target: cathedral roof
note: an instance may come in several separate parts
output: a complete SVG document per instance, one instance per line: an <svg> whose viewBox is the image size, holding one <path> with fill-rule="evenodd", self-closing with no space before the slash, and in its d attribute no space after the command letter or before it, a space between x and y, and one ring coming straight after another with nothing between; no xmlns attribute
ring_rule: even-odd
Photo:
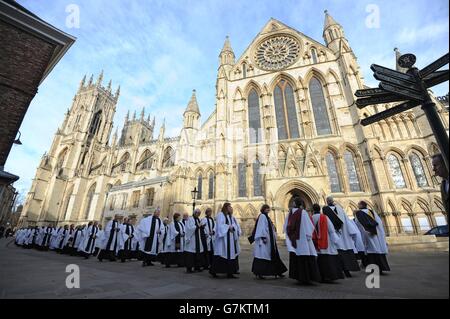
<svg viewBox="0 0 450 319"><path fill-rule="evenodd" d="M233 52L229 38L229 36L226 36L226 37L222 50L222 52L229 51L229 52Z"/></svg>

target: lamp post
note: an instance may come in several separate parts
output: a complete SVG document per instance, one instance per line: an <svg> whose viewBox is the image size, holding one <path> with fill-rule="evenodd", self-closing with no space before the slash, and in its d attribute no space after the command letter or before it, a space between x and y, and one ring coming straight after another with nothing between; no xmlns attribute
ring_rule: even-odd
<svg viewBox="0 0 450 319"><path fill-rule="evenodd" d="M193 202L193 212L195 211L196 201L195 202L198 192L196 187L193 188L195 189L191 191Z"/></svg>

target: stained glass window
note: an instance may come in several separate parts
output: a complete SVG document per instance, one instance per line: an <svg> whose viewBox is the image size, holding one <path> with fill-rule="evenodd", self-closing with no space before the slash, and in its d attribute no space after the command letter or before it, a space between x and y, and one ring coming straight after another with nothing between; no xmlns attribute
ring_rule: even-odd
<svg viewBox="0 0 450 319"><path fill-rule="evenodd" d="M208 199L213 199L214 195L214 174L211 172L209 175L208 195Z"/></svg>
<svg viewBox="0 0 450 319"><path fill-rule="evenodd" d="M261 165L258 159L257 158L255 162L253 165L253 182L254 196L262 196L262 185L261 181L262 177L260 170Z"/></svg>
<svg viewBox="0 0 450 319"><path fill-rule="evenodd" d="M261 124L260 113L259 98L257 93L253 88L249 95L248 101L249 123L249 143L256 143L261 142Z"/></svg>
<svg viewBox="0 0 450 319"><path fill-rule="evenodd" d="M331 191L333 193L341 192L342 191L341 187L341 183L336 163L336 159L332 153L328 152L326 156L326 161L329 179Z"/></svg>
<svg viewBox="0 0 450 319"><path fill-rule="evenodd" d="M299 138L299 131L297 113L295 102L294 94L292 86L285 80L281 80L274 90L274 95L275 109L278 133L278 139L281 140L295 138Z"/></svg>
<svg viewBox="0 0 450 319"><path fill-rule="evenodd" d="M394 183L395 187L399 189L406 188L406 184L400 164L397 157L395 155L391 154L387 158L390 170Z"/></svg>
<svg viewBox="0 0 450 319"><path fill-rule="evenodd" d="M309 89L312 106L314 117L317 133L318 136L332 134L328 113L327 107L323 91L322 85L317 78L313 77L310 82Z"/></svg>
<svg viewBox="0 0 450 319"><path fill-rule="evenodd" d="M426 175L421 161L418 155L414 153L412 153L409 157L411 164L416 180L417 184L419 187L423 187L428 186L428 183Z"/></svg>
<svg viewBox="0 0 450 319"><path fill-rule="evenodd" d="M361 191L360 181L359 178L355 163L355 159L353 155L350 151L346 151L344 154L344 160L346 165L348 178L349 180L349 187L351 192L357 192Z"/></svg>
<svg viewBox="0 0 450 319"><path fill-rule="evenodd" d="M246 177L246 163L239 163L238 166L238 196L241 197L247 197Z"/></svg>
<svg viewBox="0 0 450 319"><path fill-rule="evenodd" d="M197 191L198 191L197 195L197 199L202 199L202 190L203 178L201 173L198 177L197 184Z"/></svg>

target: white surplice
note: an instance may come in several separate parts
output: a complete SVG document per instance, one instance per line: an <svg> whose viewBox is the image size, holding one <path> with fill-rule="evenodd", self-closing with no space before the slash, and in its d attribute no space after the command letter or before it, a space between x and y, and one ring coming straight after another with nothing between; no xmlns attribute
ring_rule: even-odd
<svg viewBox="0 0 450 319"><path fill-rule="evenodd" d="M287 216L285 220L284 228L284 232L286 235L286 245L289 252L293 252L298 256L317 256L317 253L314 244L312 240L312 235L314 231L314 227L310 217L306 210L302 210L301 214L301 218L299 239L296 240L297 248L293 247L292 243L287 234L287 229L289 214ZM292 209L292 213L296 214L300 213L298 208Z"/></svg>
<svg viewBox="0 0 450 319"><path fill-rule="evenodd" d="M323 213L323 216L325 216L327 220L328 236L328 245L327 249L321 249L316 252L319 254L334 255L338 255L338 244L340 240L339 236L338 236L332 223L329 218L325 215ZM319 227L321 225L317 226L317 225L322 214L315 214L312 216L313 222L315 227L319 228L319 232L321 231Z"/></svg>
<svg viewBox="0 0 450 319"><path fill-rule="evenodd" d="M373 235L366 231L363 226L359 222L356 218L356 223L361 231L361 233L366 252L368 254L388 254L388 247L386 241L386 237L384 229L382 220L377 213L373 211L375 218L375 220L378 224L376 228L378 234ZM365 213L370 216L368 209L360 209Z"/></svg>
<svg viewBox="0 0 450 319"><path fill-rule="evenodd" d="M264 214L260 214L258 218L256 226L255 239L254 245L253 252L254 257L260 259L271 260L271 245L269 227L273 228L272 229L272 240L276 246L276 232L275 228L273 224L269 225L268 219ZM264 238L266 242L264 244Z"/></svg>
<svg viewBox="0 0 450 319"><path fill-rule="evenodd" d="M164 235L164 226L160 218L155 217L152 215L142 219L139 224L137 228L136 232L138 232L139 244L139 250L143 252L150 255L158 255L162 248L161 242ZM150 247L146 249L146 243L148 238L150 240L151 236L153 236L153 240ZM151 227L154 218L155 220L155 224L153 234L151 234Z"/></svg>
<svg viewBox="0 0 450 319"><path fill-rule="evenodd" d="M240 252L239 238L241 234L241 229L235 218L229 215L225 216L222 212L218 212L216 219L216 234L214 246L214 255L219 256L226 259L228 258L228 247L230 250L230 259L235 259L239 256ZM234 226L234 232L230 232L230 226Z"/></svg>
<svg viewBox="0 0 450 319"><path fill-rule="evenodd" d="M183 236L179 240L180 244L180 248L176 250L176 238L179 234L181 236L185 234L185 227L183 223L174 221L173 222L169 224L168 232L166 238L165 248L164 252L170 253L179 252L184 252L184 245L185 241ZM178 232L175 225L175 223L176 223L177 223L179 230Z"/></svg>
<svg viewBox="0 0 450 319"><path fill-rule="evenodd" d="M187 221L185 227L185 244L184 251L194 253L198 252L197 251L196 243L198 243L199 247L198 248L200 253L204 252L201 236L203 231L203 229L199 227L201 223L200 219L197 219L198 223L196 222L195 218L191 216Z"/></svg>
<svg viewBox="0 0 450 319"><path fill-rule="evenodd" d="M340 239L338 245L338 249L345 250L350 250L357 251L355 246L354 237L357 236L357 228L352 227L350 219L342 208L343 207L337 206L329 206L333 211L337 210L337 215L339 219L343 222L342 226L339 232L337 233Z"/></svg>

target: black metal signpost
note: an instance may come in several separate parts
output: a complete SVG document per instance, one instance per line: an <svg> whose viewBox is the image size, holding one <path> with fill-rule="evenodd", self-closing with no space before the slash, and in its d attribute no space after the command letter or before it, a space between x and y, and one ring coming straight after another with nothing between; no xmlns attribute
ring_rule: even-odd
<svg viewBox="0 0 450 319"><path fill-rule="evenodd" d="M447 168L449 171L449 138L444 127L434 104L427 89L431 87L449 80L449 70L436 71L450 62L448 53L421 70L413 67L416 61L416 57L412 54L406 54L399 57L398 62L400 67L408 69L407 73L404 73L374 64L370 67L374 73L374 77L381 82L379 88L374 88L359 90L354 93L357 98L356 102L357 108L363 108L370 105L404 101L401 104L361 120L361 125L366 126L418 106L422 104L422 109L426 115L443 157Z"/></svg>

